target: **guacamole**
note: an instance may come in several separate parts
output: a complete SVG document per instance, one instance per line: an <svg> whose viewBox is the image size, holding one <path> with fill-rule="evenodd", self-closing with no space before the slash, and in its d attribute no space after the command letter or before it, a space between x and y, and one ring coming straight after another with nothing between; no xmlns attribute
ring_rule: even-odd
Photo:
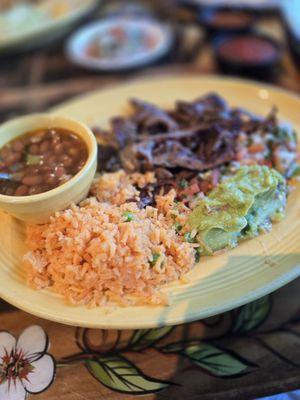
<svg viewBox="0 0 300 400"><path fill-rule="evenodd" d="M285 181L281 174L276 171L265 166L255 166L243 166L231 177L225 180L221 183L205 197L199 201L197 206L188 217L188 224L191 230L197 229L197 234L196 238L200 245L200 249L203 254L210 254L222 249L235 247L240 240L256 237L260 232L270 229L273 221L278 221L284 218L285 212L287 188Z"/></svg>

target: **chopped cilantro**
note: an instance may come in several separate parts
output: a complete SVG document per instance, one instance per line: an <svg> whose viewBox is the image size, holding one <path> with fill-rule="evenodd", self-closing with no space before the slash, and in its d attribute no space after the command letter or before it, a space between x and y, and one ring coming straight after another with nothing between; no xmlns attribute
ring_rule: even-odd
<svg viewBox="0 0 300 400"><path fill-rule="evenodd" d="M276 132L275 131L275 136L280 140L284 142L289 141L293 141L294 139L294 132L290 132L290 131L283 128L278 128Z"/></svg>
<svg viewBox="0 0 300 400"><path fill-rule="evenodd" d="M184 235L185 242L186 241L190 243L195 243L195 238L193 238L192 239L191 234L190 232L186 232Z"/></svg>
<svg viewBox="0 0 300 400"><path fill-rule="evenodd" d="M297 132L295 131L293 131L292 135L292 139L294 143L297 143L298 139L297 138Z"/></svg>
<svg viewBox="0 0 300 400"><path fill-rule="evenodd" d="M300 176L300 165L296 165L292 172L291 177L294 178Z"/></svg>
<svg viewBox="0 0 300 400"><path fill-rule="evenodd" d="M186 179L182 179L181 181L180 179L178 186L182 189L186 189L188 187L188 183Z"/></svg>
<svg viewBox="0 0 300 400"><path fill-rule="evenodd" d="M131 222L134 218L134 214L132 212L128 211L127 211L123 213L123 217L125 218L125 222Z"/></svg>
<svg viewBox="0 0 300 400"><path fill-rule="evenodd" d="M150 266L153 267L156 263L158 260L160 256L160 254L158 253L153 253L152 256L152 261L150 261Z"/></svg>
<svg viewBox="0 0 300 400"><path fill-rule="evenodd" d="M182 228L182 225L180 223L176 222L174 224L174 229L178 232L180 232Z"/></svg>
<svg viewBox="0 0 300 400"><path fill-rule="evenodd" d="M286 141L290 139L290 137L289 132L283 129L281 129L279 133L279 138L283 140L284 141Z"/></svg>

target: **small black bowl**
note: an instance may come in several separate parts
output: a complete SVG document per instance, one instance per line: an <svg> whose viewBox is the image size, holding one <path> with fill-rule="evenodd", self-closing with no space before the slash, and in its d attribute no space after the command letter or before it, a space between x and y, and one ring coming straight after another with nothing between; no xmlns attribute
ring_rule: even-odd
<svg viewBox="0 0 300 400"><path fill-rule="evenodd" d="M293 59L298 69L300 69L300 39L299 39L296 37L291 35L288 41L288 45Z"/></svg>
<svg viewBox="0 0 300 400"><path fill-rule="evenodd" d="M179 5L183 7L186 7L192 11L202 11L208 8L215 9L221 8L226 9L244 11L248 12L254 16L260 16L264 17L267 16L278 17L280 13L279 14L278 0L260 0L260 2L249 0L246 2L242 1L238 4L236 0L225 0L221 1L205 0L177 0Z"/></svg>
<svg viewBox="0 0 300 400"><path fill-rule="evenodd" d="M280 63L282 54L282 50L280 45L277 41L270 37L265 35L254 33L245 33L247 34L229 35L224 35L215 38L213 44L216 59L220 69L223 73L233 75L240 75L257 79L271 81L275 80L280 69Z"/></svg>
<svg viewBox="0 0 300 400"><path fill-rule="evenodd" d="M220 33L228 33L226 34L249 32L253 27L256 20L253 14L244 10L238 10L230 9L222 7L209 7L199 11L198 20L200 24L204 27L209 35L214 35Z"/></svg>

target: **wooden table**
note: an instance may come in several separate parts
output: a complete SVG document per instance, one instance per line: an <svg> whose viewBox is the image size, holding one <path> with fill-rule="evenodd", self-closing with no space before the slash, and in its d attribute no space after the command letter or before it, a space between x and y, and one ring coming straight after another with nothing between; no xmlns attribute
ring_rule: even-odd
<svg viewBox="0 0 300 400"><path fill-rule="evenodd" d="M300 303L299 298L300 280L297 280L269 296L235 310L205 320L170 328L136 331L111 331L79 329L45 321L13 308L4 302L0 302L0 330L6 330L17 336L28 326L39 325L47 332L51 343L50 352L56 360L56 379L44 392L36 395L36 400L111 399L131 399L144 393L146 399L250 399L300 388ZM138 72L122 74L97 74L84 71L70 64L63 52L63 46L59 45L20 57L0 59L0 119L5 120L16 115L44 110L73 96L139 76L188 72L200 74L217 72L209 43L198 43L192 53L183 52L169 57L163 64ZM286 51L280 75L276 84L296 92L300 92L300 76ZM181 21L178 25L186 38L194 34L197 29L193 23L193 16L181 10L173 9L172 20ZM269 19L259 23L259 29L266 30L283 41L283 32L277 20Z"/></svg>

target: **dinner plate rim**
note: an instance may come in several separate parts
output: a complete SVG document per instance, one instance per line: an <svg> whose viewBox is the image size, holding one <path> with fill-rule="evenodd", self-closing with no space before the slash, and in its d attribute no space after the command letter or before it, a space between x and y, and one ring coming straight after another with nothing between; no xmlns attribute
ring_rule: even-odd
<svg viewBox="0 0 300 400"><path fill-rule="evenodd" d="M133 323L128 324L108 323L91 322L88 318L74 321L69 318L62 317L58 317L54 313L45 315L45 311L32 310L31 307L17 301L12 300L9 296L4 296L0 294L0 299L2 299L13 306L23 311L40 318L62 324L70 326L94 329L115 329L119 330L128 329L149 329L160 328L166 326L174 326L186 323L188 323L218 315L257 300L272 293L296 279L300 276L300 264L288 274L284 274L284 279L281 277L273 281L268 285L263 287L240 299L232 304L233 301L229 301L214 311L207 309L201 312L201 315L197 314L193 314L187 318L170 318L165 321L158 321L154 324L150 322L148 323L137 324ZM136 312L139 312L140 308L144 309L144 307L136 306ZM126 311L126 306L122 308ZM88 313L88 308L84 310Z"/></svg>
<svg viewBox="0 0 300 400"><path fill-rule="evenodd" d="M277 86L271 83L264 82L257 80L244 78L228 75L218 75L207 73L203 73L200 75L195 71L189 71L191 72L177 73L169 73L151 76L151 75L142 76L143 72L137 77L129 79L122 83L110 83L101 88L91 90L87 93L76 95L68 100L60 102L56 106L51 107L50 112L59 113L61 109L80 102L85 101L91 97L96 96L105 92L117 91L121 88L124 88L140 84L146 84L155 81L160 81L166 83L175 81L196 80L208 82L224 82L228 84L233 83L238 83L251 87L260 86L260 89L265 89L280 94L285 95L295 100L300 101L300 94L294 92L286 88Z"/></svg>
<svg viewBox="0 0 300 400"><path fill-rule="evenodd" d="M131 321L122 322L114 321L112 323L109 317L106 321L104 316L100 313L103 319L93 320L89 317L89 310L83 309L82 315L75 320L75 319L62 309L62 313L59 316L52 312L29 301L22 301L22 298L15 299L12 295L3 294L3 290L0 284L0 297L17 307L25 311L42 318L69 325L93 328L112 329L130 329L153 328L169 325L175 325L209 317L229 310L255 300L276 290L300 276L300 263L297 262L290 270L274 278L268 283L245 295L238 298L231 299L219 305L214 305L193 313L174 315L162 321L158 316L157 320L143 321L142 323ZM180 81L195 80L199 83L204 81L209 84L223 82L230 84L236 83L249 85L251 88L268 90L275 94L283 95L296 101L300 104L300 96L285 89L275 87L268 84L262 84L254 81L210 75L201 76L193 75L175 75L159 76L140 79L135 79L121 85L111 85L104 89L91 92L85 95L82 95L55 107L51 111L57 113L65 113L68 108L75 104L79 104L98 95L104 96L108 92L136 85L140 86L154 81L159 82L163 81L176 84ZM160 307L162 315L170 307ZM137 314L141 309L145 311L145 307L135 307ZM62 300L62 306L66 307ZM148 306L147 310L153 306ZM126 314L126 308L123 307ZM230 254L229 250L226 254ZM278 106L280 110L280 104Z"/></svg>

